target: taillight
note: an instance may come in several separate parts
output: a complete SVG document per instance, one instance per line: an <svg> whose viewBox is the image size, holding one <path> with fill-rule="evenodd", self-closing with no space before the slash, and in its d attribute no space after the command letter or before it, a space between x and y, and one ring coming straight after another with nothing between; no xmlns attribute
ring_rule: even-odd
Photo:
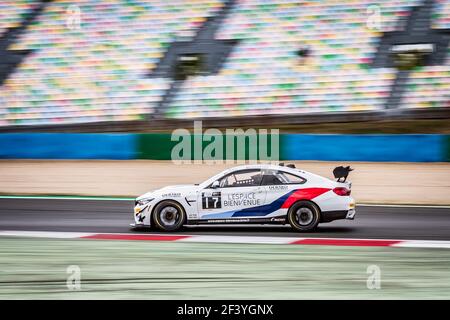
<svg viewBox="0 0 450 320"><path fill-rule="evenodd" d="M341 196L349 196L351 194L351 190L344 187L337 187L333 189L333 192L338 195Z"/></svg>

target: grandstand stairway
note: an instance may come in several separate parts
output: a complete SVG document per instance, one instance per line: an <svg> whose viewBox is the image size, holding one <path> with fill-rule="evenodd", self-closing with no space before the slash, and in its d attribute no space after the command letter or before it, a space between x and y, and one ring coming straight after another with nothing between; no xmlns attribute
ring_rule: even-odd
<svg viewBox="0 0 450 320"><path fill-rule="evenodd" d="M182 40L172 43L153 71L149 75L150 78L170 78L173 80L170 86L166 91L154 112L150 117L156 119L164 117L165 109L169 104L182 86L184 80L175 80L175 69L176 61L179 55L192 53L201 54L205 57L204 74L215 74L219 71L234 47L238 41L230 40L215 40L215 34L235 4L236 0L228 0L216 15L208 17L191 41Z"/></svg>
<svg viewBox="0 0 450 320"><path fill-rule="evenodd" d="M404 92L404 88L408 80L410 74L410 70L399 70L397 74L396 78L392 86L392 90L390 95L387 101L386 108L392 110L392 109L396 110L399 105L400 105L402 96Z"/></svg>
<svg viewBox="0 0 450 320"><path fill-rule="evenodd" d="M0 61L0 87L8 77L15 69L25 58L29 54L33 51L29 50L8 50L9 46L15 42L19 38L21 34L25 32L28 27L45 9L49 2L53 0L43 0L36 8L26 15L24 19L18 27L10 28L4 33L0 39L0 57L3 57Z"/></svg>
<svg viewBox="0 0 450 320"><path fill-rule="evenodd" d="M450 30L446 29L432 29L432 16L434 4L434 0L425 0L421 5L413 8L411 13L405 22L400 19L399 23L404 25L404 30L385 33L380 40L378 50L372 63L372 67L394 67L394 62L390 55L390 48L395 45L404 44L433 43L436 51L428 57L425 62L426 65L437 65L444 64L450 39ZM392 85L391 92L386 104L386 109L395 109L400 106L409 76L411 72L408 70L399 70L395 80Z"/></svg>

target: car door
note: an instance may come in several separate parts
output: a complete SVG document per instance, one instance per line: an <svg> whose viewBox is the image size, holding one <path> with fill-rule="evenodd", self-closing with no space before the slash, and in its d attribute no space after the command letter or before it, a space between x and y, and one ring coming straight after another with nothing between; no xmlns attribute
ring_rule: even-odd
<svg viewBox="0 0 450 320"><path fill-rule="evenodd" d="M197 202L200 219L212 220L216 219L220 220L225 219L248 220L254 218L261 217L257 209L265 204L265 194L264 190L261 186L261 169L245 169L232 172L222 177L218 181L218 185L214 186L214 182L199 192L199 198Z"/></svg>
<svg viewBox="0 0 450 320"><path fill-rule="evenodd" d="M302 186L307 180L300 176L280 170L268 169L264 169L262 172L262 181L261 185L266 195L266 217L273 217L284 216L287 212L287 208L283 208L283 205L292 193L302 187Z"/></svg>

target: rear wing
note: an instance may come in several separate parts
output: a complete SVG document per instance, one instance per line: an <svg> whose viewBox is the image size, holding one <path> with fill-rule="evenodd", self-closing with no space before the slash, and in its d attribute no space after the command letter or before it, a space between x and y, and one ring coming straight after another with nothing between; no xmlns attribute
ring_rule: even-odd
<svg viewBox="0 0 450 320"><path fill-rule="evenodd" d="M333 171L334 178L337 179L337 182L346 182L348 176L350 172L354 170L355 169L350 168L350 166L345 166L347 167L341 166L338 167L336 167Z"/></svg>

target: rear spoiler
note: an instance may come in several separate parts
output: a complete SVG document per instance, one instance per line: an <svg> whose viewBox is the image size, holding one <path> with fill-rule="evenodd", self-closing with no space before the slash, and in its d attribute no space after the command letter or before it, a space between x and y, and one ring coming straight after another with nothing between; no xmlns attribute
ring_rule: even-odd
<svg viewBox="0 0 450 320"><path fill-rule="evenodd" d="M349 167L351 166L345 166L347 167L341 166L334 168L333 173L334 176L337 180L337 182L346 182L346 180L350 172L351 171L355 170ZM340 180L343 179L343 181Z"/></svg>

